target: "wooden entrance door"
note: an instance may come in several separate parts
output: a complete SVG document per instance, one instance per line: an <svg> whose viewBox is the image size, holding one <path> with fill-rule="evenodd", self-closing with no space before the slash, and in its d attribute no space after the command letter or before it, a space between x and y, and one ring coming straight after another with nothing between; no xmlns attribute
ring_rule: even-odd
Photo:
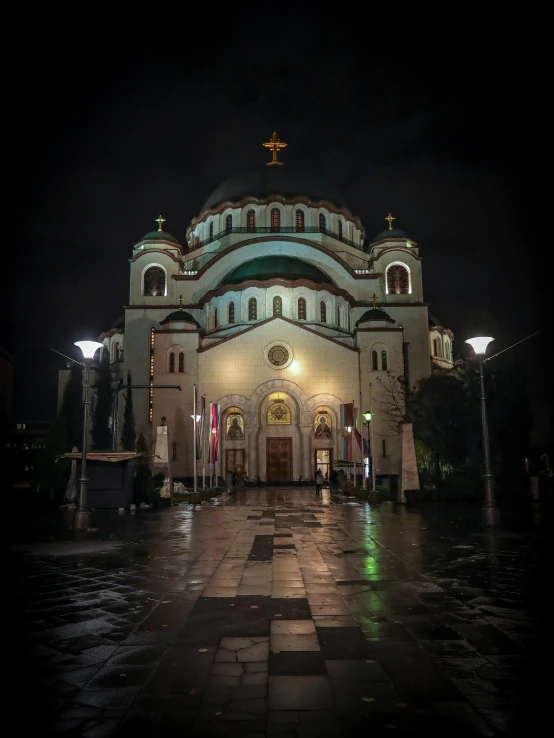
<svg viewBox="0 0 554 738"><path fill-rule="evenodd" d="M245 449L230 449L226 451L226 473L236 473L239 480L242 480L245 470Z"/></svg>
<svg viewBox="0 0 554 738"><path fill-rule="evenodd" d="M266 478L268 482L292 481L292 438L267 438L266 453Z"/></svg>

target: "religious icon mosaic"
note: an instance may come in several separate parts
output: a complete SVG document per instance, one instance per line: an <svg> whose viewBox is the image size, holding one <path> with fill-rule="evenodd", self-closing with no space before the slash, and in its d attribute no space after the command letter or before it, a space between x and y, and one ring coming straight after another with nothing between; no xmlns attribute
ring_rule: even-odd
<svg viewBox="0 0 554 738"><path fill-rule="evenodd" d="M332 438L332 421L329 412L325 410L321 410L316 413L314 420L314 437L320 439L328 439Z"/></svg>
<svg viewBox="0 0 554 738"><path fill-rule="evenodd" d="M285 404L280 402L275 402L269 408L267 414L267 425L290 424L291 422L290 409Z"/></svg>
<svg viewBox="0 0 554 738"><path fill-rule="evenodd" d="M226 419L226 440L244 440L244 419L242 414L235 412L230 412Z"/></svg>

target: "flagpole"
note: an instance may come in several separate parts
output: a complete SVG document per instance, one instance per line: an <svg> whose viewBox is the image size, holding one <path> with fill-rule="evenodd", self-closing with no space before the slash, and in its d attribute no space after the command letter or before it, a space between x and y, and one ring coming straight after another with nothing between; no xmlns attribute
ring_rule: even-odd
<svg viewBox="0 0 554 738"><path fill-rule="evenodd" d="M193 449L194 453L193 478L193 488L195 503L197 499L198 490L197 485L197 426L196 403L196 398L197 386L195 383L193 386L193 411L194 433L194 438Z"/></svg>
<svg viewBox="0 0 554 738"><path fill-rule="evenodd" d="M355 435L356 431L356 427L354 424L355 400L353 400L352 405L352 415L353 413L352 422L353 424L351 436L352 444L352 459L353 463L354 483L354 489L358 488L357 487L357 466L355 458L355 443L357 440Z"/></svg>
<svg viewBox="0 0 554 738"><path fill-rule="evenodd" d="M370 408L369 408L371 415L370 434L371 442L371 446L369 450L370 456L371 469L372 483L372 492L375 492L375 474L374 451L374 435L373 431L374 423L374 419L372 407L372 383L370 383Z"/></svg>

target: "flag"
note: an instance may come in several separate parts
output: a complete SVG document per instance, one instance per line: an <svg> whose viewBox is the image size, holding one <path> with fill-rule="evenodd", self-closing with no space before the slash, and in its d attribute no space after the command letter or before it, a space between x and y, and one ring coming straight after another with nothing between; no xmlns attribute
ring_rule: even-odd
<svg viewBox="0 0 554 738"><path fill-rule="evenodd" d="M209 459L210 463L215 463L218 458L219 421L219 405L212 402L210 414L211 418L210 423L210 439L209 452L210 454Z"/></svg>
<svg viewBox="0 0 554 738"><path fill-rule="evenodd" d="M355 429L355 433L359 448L362 452L364 458L369 458L369 448L367 440L363 437L357 429Z"/></svg>
<svg viewBox="0 0 554 738"><path fill-rule="evenodd" d="M202 458L204 433L203 434L205 415L205 394L203 394L200 399L200 408L197 403L196 409L196 413L199 418L196 424L196 430L197 434L196 443L196 457L198 461Z"/></svg>
<svg viewBox="0 0 554 738"><path fill-rule="evenodd" d="M340 420L342 432L342 460L347 461L353 461L352 446L352 431L348 432L345 428L353 428L354 424L354 408L353 403L340 404Z"/></svg>

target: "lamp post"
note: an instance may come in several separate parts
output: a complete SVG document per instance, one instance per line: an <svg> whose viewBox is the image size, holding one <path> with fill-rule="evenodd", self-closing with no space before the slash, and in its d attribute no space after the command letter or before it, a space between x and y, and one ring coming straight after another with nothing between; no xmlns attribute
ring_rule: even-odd
<svg viewBox="0 0 554 738"><path fill-rule="evenodd" d="M373 415L371 411L365 411L363 414L364 419L367 430L368 456L368 460L369 464L368 470L371 474L371 491L374 492L373 475L373 463L372 454L373 450L370 441L370 426ZM367 489L370 490L370 476L368 472L367 477Z"/></svg>
<svg viewBox="0 0 554 738"><path fill-rule="evenodd" d="M98 350L103 348L103 344L95 341L84 340L75 342L75 345L81 349L84 361L84 370L83 378L84 398L83 433L81 476L79 482L78 507L78 512L85 512L87 504L87 491L88 479L86 475L87 446L88 438L88 422L90 401L88 396L89 384L89 369L95 354Z"/></svg>
<svg viewBox="0 0 554 738"><path fill-rule="evenodd" d="M491 509L496 507L494 484L494 478L491 471L489 438L486 405L486 398L483 366L487 347L495 339L489 336L481 336L464 341L472 347L479 362L480 377L481 401L481 410L483 445L485 473L483 475L485 495L485 508Z"/></svg>
<svg viewBox="0 0 554 738"><path fill-rule="evenodd" d="M201 416L196 413L196 393L194 393L193 404L193 413L190 417L193 419L194 433L194 442L193 475L194 473L193 484L194 500L197 501L198 490L197 479L197 424L199 423Z"/></svg>

